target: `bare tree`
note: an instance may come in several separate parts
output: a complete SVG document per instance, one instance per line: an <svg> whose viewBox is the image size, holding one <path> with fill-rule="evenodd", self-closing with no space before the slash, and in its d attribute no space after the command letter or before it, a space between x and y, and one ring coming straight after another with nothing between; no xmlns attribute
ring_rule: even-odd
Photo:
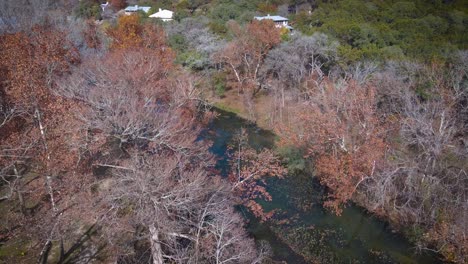
<svg viewBox="0 0 468 264"><path fill-rule="evenodd" d="M209 154L207 142L198 139L204 120L210 116L198 112L199 96L190 76L174 69L174 79L169 72L170 66L160 61L158 57L145 51L114 51L97 63L92 60L78 69L75 74L62 80L58 94L83 102L83 109L75 114L80 118L84 128L78 143L98 158L101 151L113 152L112 142L117 142L124 155L111 157L104 162L96 163L99 159L93 159L94 166L109 168L112 176L100 187L98 204L104 221L113 225L107 225L110 240L122 255L128 249L118 239L128 240L135 236L150 242L152 263L162 263L168 261L176 263L245 263L258 257L252 240L246 236L241 218L234 212L231 191L221 179L207 172L214 164L214 158ZM218 238L216 229L220 224L232 228ZM210 251L215 240L224 247L217 252ZM139 229L143 229L143 237L136 234Z"/></svg>
<svg viewBox="0 0 468 264"><path fill-rule="evenodd" d="M221 39L217 36L209 31L208 25L209 23L209 19L203 17L193 18L189 17L184 19L179 23L170 23L165 26L166 31L169 36L174 36L178 34L183 36L189 47L204 55L208 58L210 58L217 52L223 49L225 41Z"/></svg>
<svg viewBox="0 0 468 264"><path fill-rule="evenodd" d="M223 208L216 208L215 212L218 217L208 223L208 231L213 237L213 245L207 248L212 256L212 263L222 264L223 263L261 263L262 260L268 252L261 251L258 256L252 241L245 237L248 235L239 227L239 223L242 222L241 216L237 213L236 213L232 207L225 207Z"/></svg>
<svg viewBox="0 0 468 264"><path fill-rule="evenodd" d="M295 34L290 42L284 43L270 52L265 60L262 70L262 74L270 75L276 78L288 88L300 88L303 81L310 75L315 75L319 81L324 78L327 73L327 68L330 68L336 60L338 43L330 40L325 34L320 33L316 33L311 36L304 36L299 34Z"/></svg>
<svg viewBox="0 0 468 264"><path fill-rule="evenodd" d="M466 253L466 223L468 188L468 178L467 169L465 165L467 160L465 146L460 138L465 137L458 118L459 97L458 88L452 83L448 84L439 77L438 70L418 67L417 69L426 73L423 77L408 75L401 79L391 78L391 84L385 84L386 78L379 77L381 85L388 85L401 90L391 96L396 104L391 107L392 112L390 118L400 118L399 125L395 121L395 131L391 133L401 139L393 144L387 166L374 177L374 181L366 183L366 193L367 201L375 211L385 214L392 215L402 224L423 224L425 233L418 243L419 248L455 255L457 260L463 262L463 257ZM428 98L410 90L429 79L435 85L432 89L433 95ZM427 245L435 243L435 250ZM387 105L382 110L387 111Z"/></svg>
<svg viewBox="0 0 468 264"><path fill-rule="evenodd" d="M46 22L55 24L56 21L65 21L65 16L64 7L68 7L68 12L71 8L65 1L39 0L6 0L0 2L0 33L8 33L17 32L23 30L27 31L35 25Z"/></svg>
<svg viewBox="0 0 468 264"><path fill-rule="evenodd" d="M314 85L319 85L327 76L329 71L336 64L338 43L329 39L326 35L320 33L316 33L311 36L306 36L296 33L289 42L283 43L277 47L271 50L267 56L260 72L261 79L267 89L274 100L271 104L270 118L272 123L284 120L287 109L287 101L291 105L298 102L306 96L305 91L307 86Z"/></svg>
<svg viewBox="0 0 468 264"><path fill-rule="evenodd" d="M383 160L386 149L384 125L376 118L375 91L372 86L361 86L351 81L343 83L333 83L327 81L318 86L311 85L306 100L295 109L289 120L290 124L284 124L278 131L284 135L284 141L306 149L308 155L314 159L314 171L322 183L329 188L329 200L325 202L325 206L329 207L338 214L342 213L340 205L353 198L365 182L372 181Z"/></svg>
<svg viewBox="0 0 468 264"><path fill-rule="evenodd" d="M91 59L89 65L84 65L71 77L63 81L61 93L71 98L75 98L80 100L90 107L83 113L77 113L85 126L90 130L99 131L103 135L102 139L115 138L121 148L128 146L136 145L154 148L167 147L177 151L189 150L197 135L193 132L201 129L197 113L197 106L199 102L196 89L188 76L173 80L168 79L168 68L155 57L143 52L118 52L97 63Z"/></svg>
<svg viewBox="0 0 468 264"><path fill-rule="evenodd" d="M368 81L376 71L377 71L378 67L377 63L369 61L359 61L346 69L345 72L346 77L355 81L362 85Z"/></svg>
<svg viewBox="0 0 468 264"><path fill-rule="evenodd" d="M18 108L18 106L9 106L5 103L0 102L0 174L0 178L1 182L0 186L7 189L6 193L0 199L0 201L13 198L16 193L17 195L21 210L24 214L24 200L22 192L21 183L22 174L26 168L25 164L30 157L30 152L34 145L34 140L28 140L27 135L18 135L15 130L14 127L22 116L27 115L27 111Z"/></svg>
<svg viewBox="0 0 468 264"><path fill-rule="evenodd" d="M262 87L260 76L260 70L267 55L270 50L280 43L280 32L271 21L254 21L244 27L242 27L235 22L230 23L230 27L235 37L224 49L216 55L216 60L221 64L225 65L227 71L231 73L239 93L245 89L251 90L250 94L255 95Z"/></svg>
<svg viewBox="0 0 468 264"><path fill-rule="evenodd" d="M242 219L233 210L233 204L229 194L229 190L224 183L215 177L208 177L205 170L199 167L194 167L182 154L170 157L164 155L139 155L126 162L119 168L114 169L113 177L104 194L104 200L108 205L104 208L110 208L113 225L108 227L115 233L118 226L123 230L130 230L140 225L146 226L151 244L152 259L153 263L163 263L168 260L178 263L248 263L253 259L257 257L255 247L252 240L248 238L242 227Z"/></svg>
<svg viewBox="0 0 468 264"><path fill-rule="evenodd" d="M458 128L462 135L468 133L468 86L467 82L468 78L468 53L465 49L465 51L460 51L454 55L454 59L450 66L447 70L447 86L452 87L454 100L455 116ZM462 138L465 149L465 156L468 151L468 142L466 138Z"/></svg>

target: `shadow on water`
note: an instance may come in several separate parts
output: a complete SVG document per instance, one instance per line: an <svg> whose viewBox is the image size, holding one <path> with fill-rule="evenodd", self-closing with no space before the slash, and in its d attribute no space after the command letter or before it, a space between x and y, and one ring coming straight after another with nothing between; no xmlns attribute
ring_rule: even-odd
<svg viewBox="0 0 468 264"><path fill-rule="evenodd" d="M291 175L283 179L270 179L268 185L268 189L273 198L273 202L265 202L259 201L264 207L266 211L277 210L277 220L266 223L261 223L246 210L241 210L249 221L248 230L257 241L266 239L272 247L274 260L290 263L305 263L309 262L332 263L420 263L428 264L435 263L443 263L436 255L426 252L418 254L411 243L400 234L393 232L386 223L367 213L361 208L350 204L344 209L343 214L339 217L323 209L322 205L324 191L318 182L307 175ZM246 120L240 118L234 114L217 109L219 115L201 136L212 141L213 145L210 150L219 158L217 167L223 175L227 175L229 168L227 151L233 135L239 132L240 128L245 128L249 135L249 143L253 148L274 147L275 136L271 131L263 130Z"/></svg>
<svg viewBox="0 0 468 264"><path fill-rule="evenodd" d="M216 109L218 116L209 124L208 129L202 132L201 138L207 139L213 142L210 151L218 157L218 161L216 167L221 173L222 176L227 176L229 168L228 161L228 146L232 143L232 139L235 134L239 132L242 127L248 131L248 142L250 146L257 149L264 148L271 148L274 144L275 135L270 131L259 128L253 123L240 118L235 114L218 109Z"/></svg>

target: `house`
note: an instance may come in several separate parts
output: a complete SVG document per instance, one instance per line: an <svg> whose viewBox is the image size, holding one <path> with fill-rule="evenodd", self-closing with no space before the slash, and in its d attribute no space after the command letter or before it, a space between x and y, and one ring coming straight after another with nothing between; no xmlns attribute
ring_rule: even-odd
<svg viewBox="0 0 468 264"><path fill-rule="evenodd" d="M276 16L278 15L270 16L269 14L266 16L259 17L259 16L254 17L254 19L259 20L259 21L267 19L268 20L273 20L274 23L277 28L287 28L290 30L294 29L292 27L288 25L289 20L287 18L280 16Z"/></svg>
<svg viewBox="0 0 468 264"><path fill-rule="evenodd" d="M157 18L162 20L163 21L169 21L173 20L173 16L174 12L169 10L159 8L159 10L158 12L153 14L148 17L153 18Z"/></svg>
<svg viewBox="0 0 468 264"><path fill-rule="evenodd" d="M142 12L148 13L150 11L151 7L147 6L141 6L135 5L133 6L129 6L124 9L126 15L130 15L135 13L139 11L144 11Z"/></svg>

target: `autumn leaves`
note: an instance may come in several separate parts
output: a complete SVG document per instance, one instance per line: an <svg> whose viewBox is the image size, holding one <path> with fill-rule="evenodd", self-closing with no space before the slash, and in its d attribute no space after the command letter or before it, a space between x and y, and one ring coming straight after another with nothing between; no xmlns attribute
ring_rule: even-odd
<svg viewBox="0 0 468 264"><path fill-rule="evenodd" d="M243 158L252 160L243 164L237 182L231 183L212 173L216 159L209 153L209 143L198 138L205 124L211 120L212 113L201 111L200 105L203 101L190 73L173 64L174 54L166 44L165 34L161 27L139 21L138 16L122 16L116 25L107 29L104 38L98 27L89 23L81 36L88 50L80 53L78 48L63 38L67 33L50 26L38 26L32 30L7 35L1 40L2 100L0 164L2 179L10 183L10 194L4 200L20 200L20 211L11 214L11 220L17 216L35 223L30 230L27 226L19 229L18 234L27 234L40 245L36 248L42 262L47 262L51 249L78 236L73 227L96 224L101 227L99 235L111 244L105 250L116 259L128 253L134 254L129 242L140 239L141 232L147 234L153 263L161 263L169 259L183 262L208 263L258 263L264 256L265 251L257 251L255 244L243 228L244 222L233 206L242 201L248 206L262 192L267 199L266 191L258 185L253 193L249 188L265 173L256 159L266 160L280 168L279 160L271 154L242 151ZM72 246L69 253L60 255L61 259L76 257L81 252ZM27 204L36 197L40 197L36 210L30 211ZM40 175L32 180L24 174L28 171ZM104 46L106 37L110 44L108 52ZM252 165L256 171L250 176Z"/></svg>

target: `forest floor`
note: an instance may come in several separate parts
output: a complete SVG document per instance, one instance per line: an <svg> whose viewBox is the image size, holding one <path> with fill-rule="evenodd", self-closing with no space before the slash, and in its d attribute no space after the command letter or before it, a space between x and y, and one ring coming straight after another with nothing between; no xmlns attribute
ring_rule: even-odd
<svg viewBox="0 0 468 264"><path fill-rule="evenodd" d="M212 95L207 98L208 102L217 108L229 112L237 114L240 117L255 123L260 128L269 130L273 130L273 113L271 113L272 105L274 102L273 98L261 92L251 99L245 99L246 95L240 93L235 89L230 89L225 92L222 97L214 95Z"/></svg>

